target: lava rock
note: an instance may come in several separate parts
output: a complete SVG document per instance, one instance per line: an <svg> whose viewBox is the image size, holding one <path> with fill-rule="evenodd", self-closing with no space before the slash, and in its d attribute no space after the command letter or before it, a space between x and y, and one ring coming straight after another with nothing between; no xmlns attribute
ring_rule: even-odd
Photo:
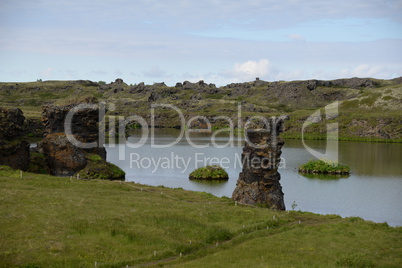
<svg viewBox="0 0 402 268"><path fill-rule="evenodd" d="M25 118L22 111L17 108L8 109L6 108L0 107L0 165L7 165L15 169L28 170L29 166L30 150L29 148L30 146L29 142L24 139L25 131L24 124Z"/></svg>
<svg viewBox="0 0 402 268"><path fill-rule="evenodd" d="M285 210L282 188L279 182L280 176L278 169L280 161L281 151L284 141L278 135L284 130L284 120L288 120L289 116L282 116L278 118L271 118L268 125L263 128L253 129L246 129L247 141L243 149L242 158L242 162L243 166L237 182L236 187L232 195L233 200L246 204L253 205L257 204L278 210Z"/></svg>
<svg viewBox="0 0 402 268"><path fill-rule="evenodd" d="M48 165L51 171L51 174L57 176L69 176L73 175L78 171L84 168L87 164L85 151L72 144L68 139L65 133L53 133L47 135L41 142L41 146L47 159Z"/></svg>

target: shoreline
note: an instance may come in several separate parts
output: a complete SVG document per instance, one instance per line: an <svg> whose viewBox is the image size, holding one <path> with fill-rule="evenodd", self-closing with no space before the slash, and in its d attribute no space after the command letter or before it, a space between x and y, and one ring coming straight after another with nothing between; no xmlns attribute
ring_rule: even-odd
<svg viewBox="0 0 402 268"><path fill-rule="evenodd" d="M337 141L352 142L356 142L379 143L396 143L394 144L402 143L402 139L388 139L380 138L372 137L374 138L360 137L349 137L340 135ZM332 140L334 139L329 139L325 136L320 133L309 133L304 136L304 140ZM214 128L209 132L204 131L201 129L200 131L194 130L192 131L196 133L213 134L214 131L221 131L225 133L233 133L236 137L240 131L236 129L232 131L228 130L229 131L223 131L224 128ZM285 132L280 135L281 138L286 139L298 140L302 140L302 135L298 134L292 134L286 133L286 129ZM39 139L43 137L43 133L35 133L37 134L28 133L25 137L29 140ZM175 130L180 131L180 129L173 127L156 126L155 129L162 129ZM243 136L245 130L241 128L240 132ZM108 139L112 136L106 134L106 139ZM142 128L134 128L137 130ZM114 136L118 138L118 135Z"/></svg>
<svg viewBox="0 0 402 268"><path fill-rule="evenodd" d="M25 177L32 179L37 179L41 177L49 177L53 179L69 179L71 183L75 181L92 182L103 183L108 184L112 183L121 185L124 184L128 185L137 189L137 190L144 191L144 189L149 188L154 192L161 192L160 189L168 189L172 191L178 190L183 191L190 193L194 193L212 196L217 199L221 200L227 203L231 203L233 205L238 204L229 197L225 196L218 196L208 192L185 189L181 187L172 187L161 185L156 186L154 185L136 182L133 180L116 181L104 179L77 179L74 177L64 177L27 172L23 172L19 170L14 170L13 168L12 172L13 176L21 178L20 176ZM402 223L399 225L390 225L385 221L376 221L353 215L349 216L344 216L337 214L330 213L326 214L316 213L318 212L296 210L288 208L285 212L294 211L292 212L307 213L311 213L320 216L325 216L332 215L340 217L343 219L350 218L358 218L362 220L367 222L371 222L377 224L386 224L390 227L397 228L402 227ZM267 209L268 208L253 205L243 204L238 203L240 205L257 208ZM4 171L0 168L0 177L4 177ZM179 201L190 202L192 201L181 200ZM208 184L208 181L204 181L202 182ZM276 211L277 210L268 209L272 211ZM212 180L211 184L215 184Z"/></svg>
<svg viewBox="0 0 402 268"><path fill-rule="evenodd" d="M202 266L207 258L211 266L230 260L241 266L272 265L283 267L298 267L307 264L323 267L335 267L352 261L366 266L393 267L402 260L400 253L402 233L402 227L391 227L384 223L376 223L356 217L343 217L290 210L286 211L277 211L264 208L237 204L228 198L219 198L207 193L161 187L148 186L134 183L100 180L81 180L28 173L2 169L0 173L0 194L3 203L1 211L4 216L0 218L2 240L0 242L0 261L7 266L40 266L89 267L96 263L114 267L136 266L148 264L152 266L163 265ZM273 254L262 261L259 254ZM268 250L261 245L272 245ZM382 258L377 257L379 251Z"/></svg>

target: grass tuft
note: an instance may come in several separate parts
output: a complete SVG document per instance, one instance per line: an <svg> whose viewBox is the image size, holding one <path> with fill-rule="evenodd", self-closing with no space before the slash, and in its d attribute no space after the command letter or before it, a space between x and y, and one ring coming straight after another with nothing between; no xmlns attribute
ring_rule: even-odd
<svg viewBox="0 0 402 268"><path fill-rule="evenodd" d="M300 173L319 174L325 174L342 175L349 174L350 172L350 167L346 165L343 165L338 163L320 160L311 160L305 164L301 165L298 169Z"/></svg>
<svg viewBox="0 0 402 268"><path fill-rule="evenodd" d="M227 180L229 179L228 174L222 167L215 165L207 165L207 166L199 168L190 173L189 178L192 180Z"/></svg>

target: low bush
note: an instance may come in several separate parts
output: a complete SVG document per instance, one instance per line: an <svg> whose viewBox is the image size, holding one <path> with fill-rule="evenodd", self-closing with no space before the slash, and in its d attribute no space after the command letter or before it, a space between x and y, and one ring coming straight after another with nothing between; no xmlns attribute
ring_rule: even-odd
<svg viewBox="0 0 402 268"><path fill-rule="evenodd" d="M299 172L303 173L324 174L339 174L337 175L345 174L349 174L350 172L350 167L346 165L344 165L334 162L330 162L322 160L316 160L314 161L310 160L310 161L303 165L298 168Z"/></svg>

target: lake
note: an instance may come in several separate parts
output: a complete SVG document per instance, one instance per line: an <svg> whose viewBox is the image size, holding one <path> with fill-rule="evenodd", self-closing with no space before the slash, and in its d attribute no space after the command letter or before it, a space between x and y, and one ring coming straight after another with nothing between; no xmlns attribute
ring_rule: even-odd
<svg viewBox="0 0 402 268"><path fill-rule="evenodd" d="M355 142L339 142L338 148L340 162L351 166L352 172L350 176L341 178L326 176L308 177L298 174L297 169L300 165L314 158L304 147L301 140L285 140L279 172L280 172L286 207L289 211L294 205L296 210L307 211L322 214L336 214L343 217L356 216L376 222L386 222L392 226L402 226L402 144L365 143ZM125 143L110 143L106 145L107 155L107 160L123 169L126 173L126 180L154 186L161 186L207 192L220 197L224 196L231 197L241 170L241 156L244 140L235 136L233 144L229 144L230 138L228 133L215 136L213 145L210 133L191 133L187 139L185 135L179 140L180 131L171 129L156 129L154 138L142 139L143 145L135 147L141 139L142 130L133 130ZM208 164L221 164L229 174L229 181L221 183L211 183L191 181L187 178L193 170ZM317 151L324 153L327 141L306 141L307 145ZM176 145L163 148L153 148L166 146L175 141Z"/></svg>

